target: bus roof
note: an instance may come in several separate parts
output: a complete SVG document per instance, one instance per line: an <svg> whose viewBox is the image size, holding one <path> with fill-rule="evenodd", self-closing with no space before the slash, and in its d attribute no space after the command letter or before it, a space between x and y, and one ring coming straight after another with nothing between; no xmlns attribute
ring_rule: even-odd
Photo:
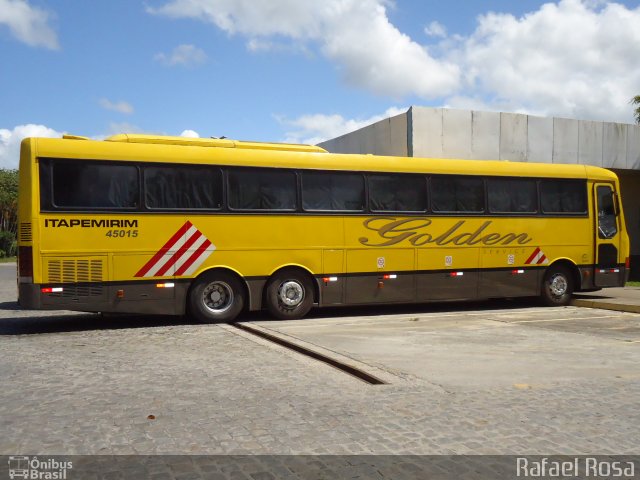
<svg viewBox="0 0 640 480"><path fill-rule="evenodd" d="M30 143L35 156L41 157L114 160L164 163L209 164L236 166L384 172L481 175L532 177L585 178L608 181L616 180L616 174L600 167L571 164L532 163L501 160L472 160L382 156L367 154L332 154L317 146L282 143L249 142L225 139L194 138L130 134L120 134L98 141L76 136L66 136L61 139L45 138L33 138L23 140Z"/></svg>
<svg viewBox="0 0 640 480"><path fill-rule="evenodd" d="M223 138L199 138L168 136L160 136L137 134L118 134L105 139L105 141L150 144L175 145L209 147L250 149L288 151L311 152L319 152L326 153L326 150L317 146L301 144L279 143L253 142L241 141Z"/></svg>

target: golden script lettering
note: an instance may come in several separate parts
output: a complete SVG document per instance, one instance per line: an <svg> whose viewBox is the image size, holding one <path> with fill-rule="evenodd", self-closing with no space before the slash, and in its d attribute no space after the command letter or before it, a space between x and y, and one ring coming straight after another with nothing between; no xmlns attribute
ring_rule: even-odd
<svg viewBox="0 0 640 480"><path fill-rule="evenodd" d="M485 221L472 232L465 231L464 227L467 221L463 220L458 221L451 227L443 233L437 234L428 231L432 223L431 219L423 217L410 218L382 217L367 218L363 223L364 227L377 233L380 239L370 239L366 237L358 238L362 245L375 247L395 245L406 240L414 246L421 246L432 244L441 246L446 245L509 245L515 243L521 245L531 242L532 238L525 233L508 233L504 234L487 231L493 222L489 220ZM376 240L381 240L377 244Z"/></svg>

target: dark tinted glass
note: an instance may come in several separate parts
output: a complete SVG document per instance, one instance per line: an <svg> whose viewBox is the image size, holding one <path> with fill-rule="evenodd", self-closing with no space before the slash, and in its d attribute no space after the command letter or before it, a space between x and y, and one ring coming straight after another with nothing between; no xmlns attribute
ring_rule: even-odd
<svg viewBox="0 0 640 480"><path fill-rule="evenodd" d="M370 208L374 211L397 211L418 212L426 210L426 180L424 177L415 175L369 175L369 194Z"/></svg>
<svg viewBox="0 0 640 480"><path fill-rule="evenodd" d="M587 209L586 196L586 182L579 180L542 180L540 184L541 206L544 213L586 213Z"/></svg>
<svg viewBox="0 0 640 480"><path fill-rule="evenodd" d="M62 208L82 208L129 209L137 207L139 196L138 173L137 167L118 164L98 163L87 161L77 161L55 160L52 166L53 205Z"/></svg>
<svg viewBox="0 0 640 480"><path fill-rule="evenodd" d="M147 207L153 209L220 209L222 205L222 175L219 169L208 167L176 166L156 166L144 168L145 202Z"/></svg>
<svg viewBox="0 0 640 480"><path fill-rule="evenodd" d="M597 186L597 202L599 237L607 239L612 238L617 234L617 229L615 201L612 188L608 186Z"/></svg>
<svg viewBox="0 0 640 480"><path fill-rule="evenodd" d="M286 171L275 171L268 169L253 169L241 170L229 170L229 205L232 209L245 210L296 210L296 177L294 172Z"/></svg>
<svg viewBox="0 0 640 480"><path fill-rule="evenodd" d="M341 173L307 172L303 172L302 177L302 196L303 208L306 210L328 210L351 211L360 211L364 209L364 178L361 174Z"/></svg>
<svg viewBox="0 0 640 480"><path fill-rule="evenodd" d="M431 178L431 193L433 210L437 212L474 212L476 213L484 211L484 186L482 178L465 177L435 176Z"/></svg>
<svg viewBox="0 0 640 480"><path fill-rule="evenodd" d="M537 189L535 180L523 179L488 179L487 184L489 211L493 213L533 213L537 212Z"/></svg>

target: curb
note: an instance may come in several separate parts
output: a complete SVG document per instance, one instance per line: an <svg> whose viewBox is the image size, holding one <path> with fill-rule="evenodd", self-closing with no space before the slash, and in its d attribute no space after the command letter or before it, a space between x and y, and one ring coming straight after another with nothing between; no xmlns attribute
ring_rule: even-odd
<svg viewBox="0 0 640 480"><path fill-rule="evenodd" d="M635 313L640 313L640 305L634 305L615 303L598 300L574 299L570 302L572 306L601 309L624 312Z"/></svg>
<svg viewBox="0 0 640 480"><path fill-rule="evenodd" d="M355 359L312 343L307 342L297 337L283 333L275 329L268 328L249 322L237 322L241 329L255 334L258 332L258 336L270 337L281 342L273 342L285 347L296 351L305 350L311 353L310 357L315 358L314 354L320 357L325 357L325 360L317 358L315 359L320 361L336 368L332 363L339 363L351 369L361 371L367 376L372 377L379 381L381 385L395 384L399 383L400 378L391 372ZM290 344L291 348L281 344L283 343Z"/></svg>

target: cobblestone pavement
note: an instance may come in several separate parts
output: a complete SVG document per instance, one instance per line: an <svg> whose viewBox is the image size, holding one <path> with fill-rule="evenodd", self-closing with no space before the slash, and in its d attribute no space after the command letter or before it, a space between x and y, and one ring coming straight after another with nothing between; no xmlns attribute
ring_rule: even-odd
<svg viewBox="0 0 640 480"><path fill-rule="evenodd" d="M398 382L374 387L330 367L226 325L198 325L187 319L162 317L102 316L64 312L32 312L19 310L14 300L15 283L0 283L0 454L303 454L640 454L640 374L582 377L535 388L490 384L475 388L441 387L422 377L398 374ZM451 319L453 331L464 328L468 318L508 321L510 313L520 320L527 315L527 307L491 304L457 312L453 307L421 307L419 315L438 316L443 310ZM620 341L592 330L549 328L545 323L545 335L587 336L604 347ZM624 361L640 361L640 343L625 341ZM362 315L362 321L371 321L369 311L349 310L349 315ZM557 309L558 321L576 308ZM8 266L0 266L0 278L7 275ZM589 355L591 351L573 350L574 355ZM627 314L628 322L637 322L639 316ZM517 328L537 328L534 322ZM384 309L385 314L393 317L393 309ZM309 322L320 321L318 313Z"/></svg>

